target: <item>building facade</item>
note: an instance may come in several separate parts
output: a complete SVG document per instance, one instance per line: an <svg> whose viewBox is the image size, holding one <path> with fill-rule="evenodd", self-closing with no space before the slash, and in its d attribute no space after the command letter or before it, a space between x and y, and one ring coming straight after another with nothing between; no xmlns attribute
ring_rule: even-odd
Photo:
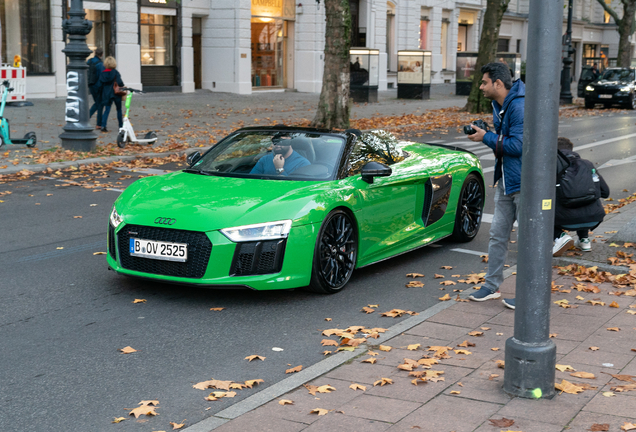
<svg viewBox="0 0 636 432"><path fill-rule="evenodd" d="M199 88L215 91L248 94L257 91L282 91L289 89L304 92L320 93L322 82L325 30L325 1L302 0L91 0L83 2L88 19L93 22L93 29L86 39L90 48L102 47L107 55L113 55L118 61L118 68L126 85L148 91L175 91L187 93ZM379 90L394 88L397 83L397 54L399 50L424 49L432 52L432 84L454 83L457 77L458 52L477 52L486 0L349 0L352 17L352 46L379 49ZM63 53L66 38L61 25L72 0L0 0L0 11L2 63L13 64L14 56L19 55L27 72L27 93L29 98L50 98L66 96L66 59ZM596 0L574 0L573 16L574 78L578 78L582 65L597 62L603 67L610 66L618 51L617 26ZM520 53L522 61L526 58L529 0L511 0L500 29L498 52ZM611 4L620 15L623 7L618 0ZM564 33L567 13L564 9Z"/></svg>

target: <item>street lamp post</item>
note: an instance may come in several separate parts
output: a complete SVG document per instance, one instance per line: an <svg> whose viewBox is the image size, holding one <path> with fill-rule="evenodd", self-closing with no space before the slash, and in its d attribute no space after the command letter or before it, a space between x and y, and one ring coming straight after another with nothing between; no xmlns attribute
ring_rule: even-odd
<svg viewBox="0 0 636 432"><path fill-rule="evenodd" d="M573 0L568 0L568 14L567 29L562 41L565 54L563 58L563 67L561 75L561 81L560 104L571 104L573 99L571 92L571 67L573 60L571 56L574 51L571 44L572 26Z"/></svg>
<svg viewBox="0 0 636 432"><path fill-rule="evenodd" d="M63 51L67 56L68 60L66 76L67 96L65 110L65 121L64 132L59 136L64 149L79 151L95 151L97 135L90 124L87 76L88 65L84 62L91 52L86 43L86 35L92 30L92 23L86 19L82 0L72 0L68 14L70 18L64 20L63 28L68 36L69 41Z"/></svg>

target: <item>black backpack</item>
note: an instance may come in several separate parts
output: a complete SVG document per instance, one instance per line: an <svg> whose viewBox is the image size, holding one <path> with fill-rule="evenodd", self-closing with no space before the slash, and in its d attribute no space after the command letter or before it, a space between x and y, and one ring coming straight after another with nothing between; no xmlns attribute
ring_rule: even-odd
<svg viewBox="0 0 636 432"><path fill-rule="evenodd" d="M92 61L89 63L88 80L88 86L92 86L96 84L99 78L97 71L97 65L101 62L97 61Z"/></svg>
<svg viewBox="0 0 636 432"><path fill-rule="evenodd" d="M578 157L566 155L558 150L558 167L564 167L557 173L556 198L561 205L567 208L576 208L588 205L596 201L601 197L600 180L592 162Z"/></svg>

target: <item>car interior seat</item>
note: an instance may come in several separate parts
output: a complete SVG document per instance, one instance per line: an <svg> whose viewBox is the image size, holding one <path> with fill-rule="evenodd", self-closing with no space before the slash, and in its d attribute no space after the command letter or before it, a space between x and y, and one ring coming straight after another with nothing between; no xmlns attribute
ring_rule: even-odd
<svg viewBox="0 0 636 432"><path fill-rule="evenodd" d="M309 162L313 164L316 158L315 151L311 140L305 137L296 137L292 138L290 143L292 147L292 149L302 156L306 158Z"/></svg>

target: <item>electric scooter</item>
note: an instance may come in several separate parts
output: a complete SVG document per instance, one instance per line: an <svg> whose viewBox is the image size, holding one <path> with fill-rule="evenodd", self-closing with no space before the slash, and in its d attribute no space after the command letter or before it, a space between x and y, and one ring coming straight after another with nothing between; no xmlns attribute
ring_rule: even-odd
<svg viewBox="0 0 636 432"><path fill-rule="evenodd" d="M133 93L143 94L142 91L126 87L122 89L129 92L129 93L126 97L125 105L126 111L123 121L123 125L119 130L117 138L117 145L121 148L125 148L127 142L143 144L154 144L158 138L155 132L151 131L145 134L144 138L137 138L132 125L129 119L129 114Z"/></svg>
<svg viewBox="0 0 636 432"><path fill-rule="evenodd" d="M35 132L29 132L21 139L11 139L10 132L9 121L4 116L4 111L6 104L8 93L12 92L14 89L10 87L10 84L8 80L4 80L1 85L4 86L4 90L2 94L2 100L0 106L0 146L4 145L25 145L30 148L36 145L37 141Z"/></svg>

